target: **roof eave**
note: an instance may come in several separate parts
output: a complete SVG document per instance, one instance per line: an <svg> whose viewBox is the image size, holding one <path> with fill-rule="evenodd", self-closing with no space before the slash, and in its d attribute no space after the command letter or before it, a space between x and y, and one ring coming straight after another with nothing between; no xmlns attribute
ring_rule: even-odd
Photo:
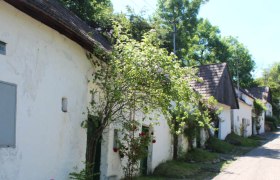
<svg viewBox="0 0 280 180"><path fill-rule="evenodd" d="M111 48L96 41L93 40L95 39L89 40L89 39L79 35L72 30L67 26L59 21L53 17L41 11L24 0L3 0L5 1L21 11L35 19L52 28L77 43L85 49L90 52L92 52L96 46L107 52L111 51Z"/></svg>

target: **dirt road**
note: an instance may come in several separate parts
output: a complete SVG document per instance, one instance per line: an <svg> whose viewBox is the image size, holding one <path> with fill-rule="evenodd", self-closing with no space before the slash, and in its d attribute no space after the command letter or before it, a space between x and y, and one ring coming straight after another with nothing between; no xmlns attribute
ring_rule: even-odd
<svg viewBox="0 0 280 180"><path fill-rule="evenodd" d="M280 132L276 132L271 134L267 137L270 141L262 146L253 150L247 154L243 157L237 158L239 159L231 164L217 176L213 179L218 180L280 180Z"/></svg>

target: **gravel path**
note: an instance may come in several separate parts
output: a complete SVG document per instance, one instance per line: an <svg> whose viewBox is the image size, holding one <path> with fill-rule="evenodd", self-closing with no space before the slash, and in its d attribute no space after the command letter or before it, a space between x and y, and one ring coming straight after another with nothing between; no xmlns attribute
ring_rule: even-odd
<svg viewBox="0 0 280 180"><path fill-rule="evenodd" d="M267 143L251 151L246 155L239 158L234 162L232 163L217 176L213 179L218 180L280 180L280 132L277 132L268 134L266 138L269 140Z"/></svg>

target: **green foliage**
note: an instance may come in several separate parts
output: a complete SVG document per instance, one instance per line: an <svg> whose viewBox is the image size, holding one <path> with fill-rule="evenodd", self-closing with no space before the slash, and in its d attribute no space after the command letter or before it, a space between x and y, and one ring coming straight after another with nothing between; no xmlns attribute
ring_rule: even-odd
<svg viewBox="0 0 280 180"><path fill-rule="evenodd" d="M176 117L176 121L178 121L180 127L178 131L182 130L185 124L185 121L191 112L196 115L197 121L201 121L201 126L207 124L207 115L204 116L204 113L192 107L198 107L200 96L190 87L189 82L196 81L199 79L195 76L195 69L186 67L182 68L173 54L169 55L166 50L159 48L159 44L157 43L156 32L150 32L144 36L144 38L141 43L123 36L119 38L126 43L119 43L116 50L121 53L116 55L114 66L116 68L120 68L121 72L125 77L125 82L120 82L120 84L130 84L132 91L124 97L135 97L135 93L137 91L136 106L145 111L145 113L161 108L161 113L167 116L167 119L170 119L170 110L173 112L183 112L181 117ZM199 119L200 115L204 117ZM138 57L137 61L134 57ZM170 104L171 100L174 104Z"/></svg>
<svg viewBox="0 0 280 180"><path fill-rule="evenodd" d="M256 140L251 139L242 137L236 134L232 133L228 135L227 134L226 141L227 142L234 145L240 146L251 147L255 147L260 145L260 142Z"/></svg>
<svg viewBox="0 0 280 180"><path fill-rule="evenodd" d="M278 129L278 119L274 116L266 116L265 119L265 123L267 123L272 131L273 131Z"/></svg>
<svg viewBox="0 0 280 180"><path fill-rule="evenodd" d="M144 35L149 32L152 28L151 24L146 19L141 16L143 15L136 14L133 10L128 7L128 13L126 14L121 13L119 14L115 14L114 17L114 22L122 26L122 31L124 34L125 32L128 37L137 41L141 41L142 40Z"/></svg>
<svg viewBox="0 0 280 180"><path fill-rule="evenodd" d="M224 141L220 140L219 139L214 137L210 137L207 142L206 145L207 149L211 150L215 152L222 153L228 153L232 152L232 151L234 148L234 146Z"/></svg>
<svg viewBox="0 0 280 180"><path fill-rule="evenodd" d="M193 143L196 137L198 137L198 140L197 141L199 142L200 135L199 137L200 128L199 125L195 119L189 118L188 119L186 122L186 127L184 129L184 134L188 139L189 145L189 149L192 149L193 147Z"/></svg>
<svg viewBox="0 0 280 180"><path fill-rule="evenodd" d="M219 157L216 153L210 152L209 151L197 148L194 149L190 151L186 154L186 159L187 161L202 162L208 162L218 159Z"/></svg>
<svg viewBox="0 0 280 180"><path fill-rule="evenodd" d="M280 116L280 62L272 64L268 69L264 69L262 77L256 80L257 83L261 86L267 86L271 89L272 95L272 106L273 114L279 118Z"/></svg>
<svg viewBox="0 0 280 180"><path fill-rule="evenodd" d="M60 0L65 6L67 8L72 11L83 20L93 27L97 28L101 28L104 30L103 31L107 29L111 30L112 28L112 24L111 17L112 19L113 9L112 4L110 0Z"/></svg>
<svg viewBox="0 0 280 180"><path fill-rule="evenodd" d="M131 113L136 111L145 114L163 114L167 120L171 120L170 110L176 110L179 108L185 111L181 117L175 120L179 122L179 127L178 131L182 131L186 120L190 112L196 115L198 123L202 126L207 126L208 120L206 112L197 111L194 107L199 107L200 96L192 89L189 83L198 80L195 74L195 68L181 67L174 54L169 54L167 50L160 48L157 38L156 32L145 33L140 43L127 34L122 26L116 23L114 33L116 41L109 63L104 63L94 59L91 59L94 66L93 79L89 82L94 87L91 91L92 95L92 100L91 105L88 109L89 117L94 117L95 123L90 124L99 126L95 128L95 133L92 142L94 142L101 137L104 129L113 122L118 124L132 119L130 116ZM178 105L174 107L171 102ZM201 115L205 118L200 118Z"/></svg>
<svg viewBox="0 0 280 180"><path fill-rule="evenodd" d="M266 140L266 138L262 136L257 135L253 135L247 138L260 141Z"/></svg>
<svg viewBox="0 0 280 180"><path fill-rule="evenodd" d="M154 174L156 176L160 176L168 178L180 178L193 175L199 172L199 166L198 166L194 164L189 164L184 162L178 161L168 161L166 162L161 164L155 169Z"/></svg>
<svg viewBox="0 0 280 180"><path fill-rule="evenodd" d="M159 33L160 31L160 37L163 42L163 46L168 49L169 53L173 51L173 41L172 41L174 29L175 24L176 40L176 44L177 49L176 54L181 60L187 53L190 45L189 43L191 38L196 31L196 27L198 23L198 19L197 17L199 10L200 6L208 0L180 0L176 1L172 0L158 0L158 8L157 13L154 18L154 25Z"/></svg>
<svg viewBox="0 0 280 180"><path fill-rule="evenodd" d="M185 121L184 134L188 139L189 145L190 143L189 149L192 149L193 140L196 138L196 141L199 148L200 146L200 130L203 129L207 129L211 128L209 125L209 123L220 119L218 118L219 110L213 108L217 103L217 102L213 97L209 97L208 101L204 101L204 104L200 104L192 113L190 113Z"/></svg>
<svg viewBox="0 0 280 180"><path fill-rule="evenodd" d="M162 180L162 177L146 176L141 176L143 177L138 177L134 179L136 180Z"/></svg>
<svg viewBox="0 0 280 180"><path fill-rule="evenodd" d="M255 100L254 100L253 104L256 115L256 116L260 116L266 109L266 107L264 103L263 104L262 100L257 99Z"/></svg>
<svg viewBox="0 0 280 180"><path fill-rule="evenodd" d="M154 141L155 143L155 138L152 133L148 132L143 132L143 130L140 134L139 127L140 125L139 120L129 120L122 123L122 129L120 129L121 135L121 140L119 140L119 152L120 156L124 163L123 168L125 176L125 179L132 179L139 174L139 161L144 158L148 157L148 146Z"/></svg>
<svg viewBox="0 0 280 180"><path fill-rule="evenodd" d="M186 57L193 65L199 65L215 63L219 63L226 62L228 65L231 76L232 75L234 84L237 84L238 78L239 77L240 86L245 88L249 87L253 85L253 78L251 73L255 67L255 63L252 58L247 48L235 38L231 37L226 37L222 38L219 31L218 27L212 26L208 20L201 19L197 27L197 30L191 41L193 46L190 46L189 51Z"/></svg>
<svg viewBox="0 0 280 180"><path fill-rule="evenodd" d="M227 164L227 161L212 164L201 162L194 162L190 163L182 161L167 161L167 162L160 164L155 170L154 174L151 176L136 178L138 180L144 180L175 179L212 179L223 169L225 164Z"/></svg>
<svg viewBox="0 0 280 180"><path fill-rule="evenodd" d="M88 172L88 171L92 171L92 169L89 169L85 168L80 171L78 172L73 172L69 173L69 179L76 180L92 180L94 176L98 175L97 174L93 174ZM93 165L90 166L93 167Z"/></svg>
<svg viewBox="0 0 280 180"><path fill-rule="evenodd" d="M253 78L251 73L254 69L255 67L255 63L248 49L241 43L235 38L230 36L231 37L226 37L222 39L222 43L227 47L227 51L223 54L228 56L224 56L224 59L220 62L227 62L230 72L233 77L233 80L236 85L237 83L237 78L239 75L239 80L240 86L244 88L251 87L253 84Z"/></svg>
<svg viewBox="0 0 280 180"><path fill-rule="evenodd" d="M210 126L210 122L212 121L211 117L212 113L216 114L220 112L218 110L214 108L217 103L217 101L212 97L211 97L206 100L201 100L204 98L200 95L195 93L194 96L196 99L192 105L187 108L186 108L180 103L171 109L170 111L172 115L176 120L176 122L179 122L179 126L176 130L174 127L174 124L171 124L171 130L176 133L180 134L184 133L187 137L192 138L194 138L197 131L201 128L209 128Z"/></svg>
<svg viewBox="0 0 280 180"><path fill-rule="evenodd" d="M129 34L131 34L133 39L138 40L136 41L141 41L142 38L144 34L149 32L152 28L150 23L144 18L143 19L143 15L136 14L131 8L128 8L128 14L126 14L127 17L130 23L129 30Z"/></svg>
<svg viewBox="0 0 280 180"><path fill-rule="evenodd" d="M228 54L227 49L226 51L227 47L224 43L222 43L219 29L215 26L212 26L210 22L201 18L198 23L197 28L192 38L191 37L190 47L188 51L188 54L186 54L186 59L188 59L189 63L193 65L201 65L205 64L223 62L225 58Z"/></svg>
<svg viewBox="0 0 280 180"><path fill-rule="evenodd" d="M245 88L253 85L253 78L251 74L255 67L255 63L252 58L247 48L235 38L229 37L221 38L219 27L212 26L210 22L201 18L199 19L197 16L201 5L207 2L206 0L181 0L177 1L169 0L158 0L158 11L154 18L153 25L159 34L159 39L161 39L163 47L167 48L169 52L173 52L174 44L173 40L174 30L176 36L175 40L176 54L182 62L182 65L194 66L215 63L220 63L225 62L228 64L230 72L233 77L234 84L237 84L238 75L240 86Z"/></svg>

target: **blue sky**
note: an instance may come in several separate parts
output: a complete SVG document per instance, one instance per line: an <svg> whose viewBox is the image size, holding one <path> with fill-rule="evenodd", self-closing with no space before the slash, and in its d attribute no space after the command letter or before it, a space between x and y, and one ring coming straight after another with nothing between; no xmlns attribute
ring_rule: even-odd
<svg viewBox="0 0 280 180"><path fill-rule="evenodd" d="M280 0L211 0L202 6L200 12L199 16L205 18L209 19L212 25L218 26L221 31L222 36L234 36L247 47L256 63L256 70L253 74L257 77L261 76L262 69L269 67L272 63L280 61L280 16ZM127 5L131 6L136 12L139 12L145 9L147 14L152 14L156 8L156 0L112 0L116 12L125 11Z"/></svg>

